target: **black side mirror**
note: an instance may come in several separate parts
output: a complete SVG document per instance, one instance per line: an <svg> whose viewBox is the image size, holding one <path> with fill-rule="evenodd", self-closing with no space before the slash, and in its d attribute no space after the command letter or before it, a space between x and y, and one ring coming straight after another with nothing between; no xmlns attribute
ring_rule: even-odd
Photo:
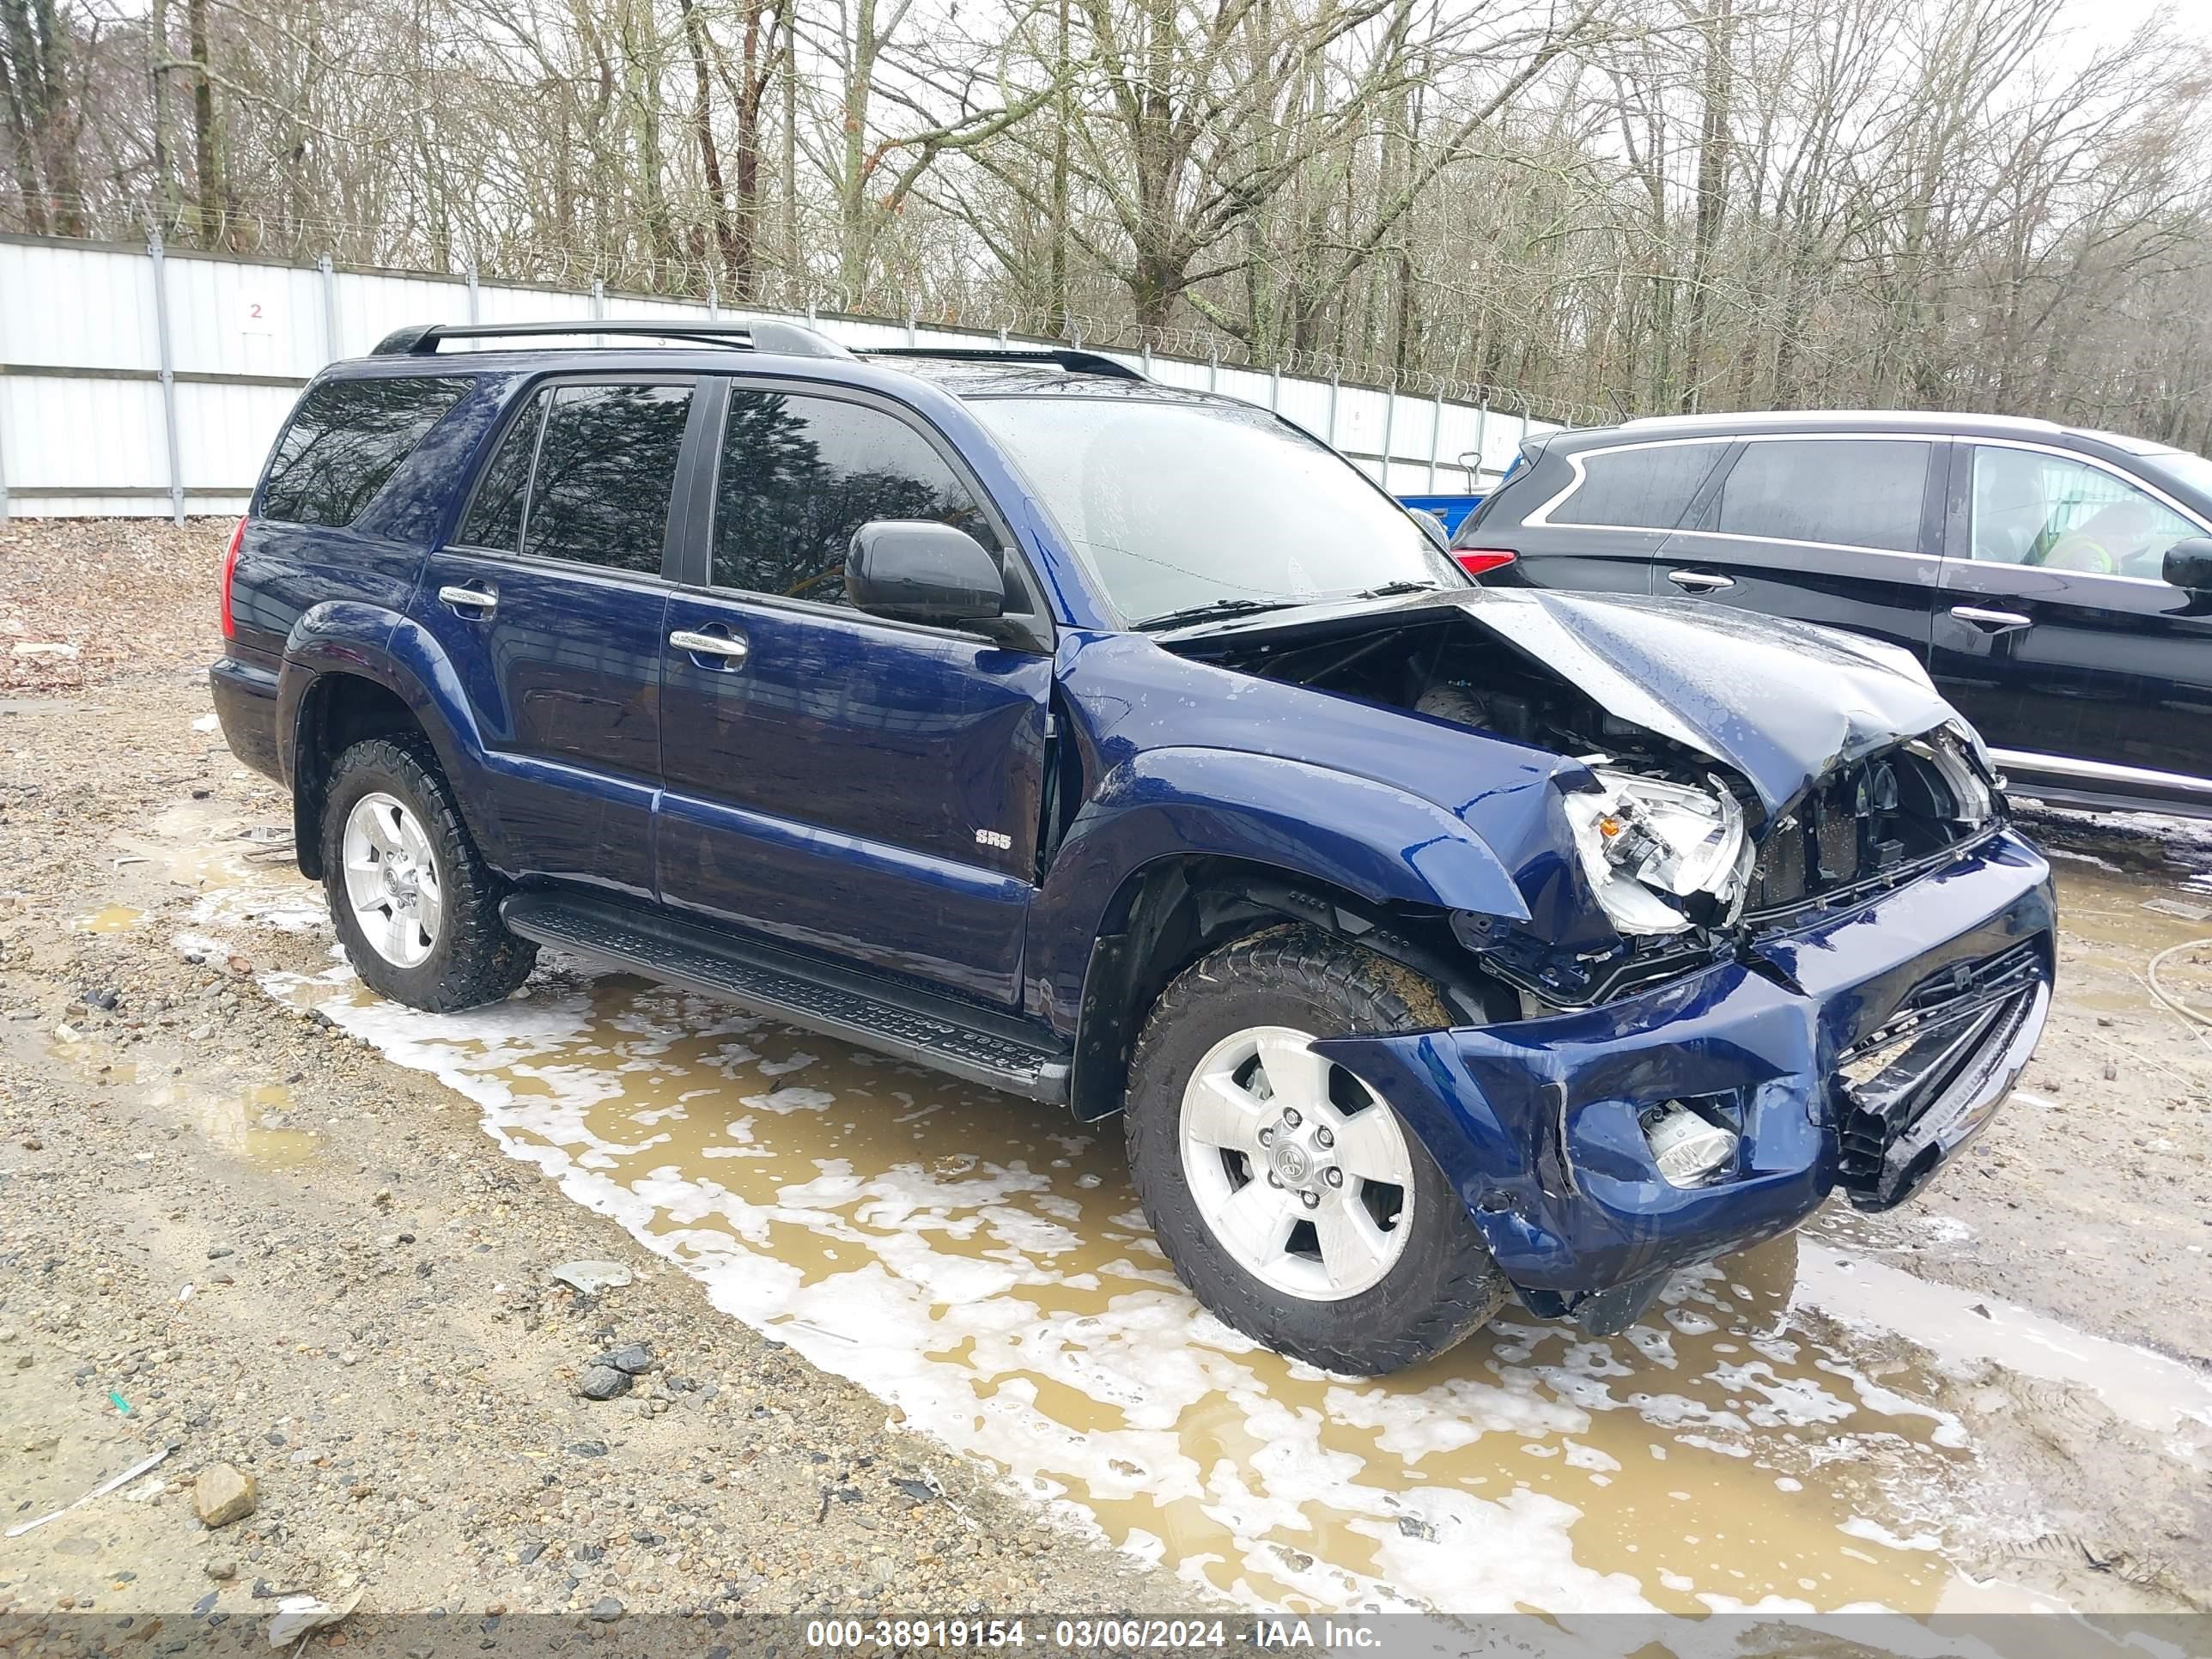
<svg viewBox="0 0 2212 1659"><path fill-rule="evenodd" d="M2162 561L2161 578L2171 586L2194 592L2212 591L2212 538L2197 537L2179 540L2166 550Z"/></svg>
<svg viewBox="0 0 2212 1659"><path fill-rule="evenodd" d="M851 538L845 567L845 596L856 609L890 619L954 626L992 621L1004 613L1005 581L999 562L967 532L934 521L881 520L862 526Z"/></svg>

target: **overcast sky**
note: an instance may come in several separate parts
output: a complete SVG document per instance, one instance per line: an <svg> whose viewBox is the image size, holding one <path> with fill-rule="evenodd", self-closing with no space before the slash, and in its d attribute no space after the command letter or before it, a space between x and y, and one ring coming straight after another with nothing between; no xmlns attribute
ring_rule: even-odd
<svg viewBox="0 0 2212 1659"><path fill-rule="evenodd" d="M2212 43L2212 0L2062 0L2060 27L2079 32L2085 40L2101 40L2123 37L2138 25L2162 11L2168 15L2185 33Z"/></svg>

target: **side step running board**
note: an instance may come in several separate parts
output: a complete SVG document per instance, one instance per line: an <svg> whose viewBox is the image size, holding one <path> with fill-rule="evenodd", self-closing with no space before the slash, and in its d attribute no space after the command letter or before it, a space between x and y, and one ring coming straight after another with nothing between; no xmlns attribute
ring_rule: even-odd
<svg viewBox="0 0 2212 1659"><path fill-rule="evenodd" d="M522 936L745 1006L809 1030L848 1041L974 1082L1042 1101L1063 1103L1068 1099L1070 1065L1066 1050L1046 1047L1019 1033L1018 1021L887 981L851 974L667 917L594 901L523 892L507 898L501 911L508 927Z"/></svg>

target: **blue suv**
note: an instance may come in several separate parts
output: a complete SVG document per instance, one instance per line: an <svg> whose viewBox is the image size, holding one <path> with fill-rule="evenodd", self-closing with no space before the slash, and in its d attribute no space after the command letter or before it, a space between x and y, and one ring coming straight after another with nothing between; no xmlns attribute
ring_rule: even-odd
<svg viewBox="0 0 2212 1659"><path fill-rule="evenodd" d="M1267 1344L1334 1371L1383 1373L1449 1348L1507 1302L1618 1330L1680 1269L1796 1225L1836 1188L1864 1209L1899 1202L1990 1120L2040 1035L2054 972L2047 866L2010 827L1985 751L1909 656L1881 644L1693 603L1474 587L1424 526L1330 449L1264 410L1159 385L1082 351L847 351L795 325L411 328L317 377L279 438L226 562L216 702L232 749L292 791L301 872L325 884L337 937L366 984L413 1007L448 1011L507 996L550 944L1095 1119L1121 1110L1140 1200L1170 1261L1210 1310Z"/></svg>

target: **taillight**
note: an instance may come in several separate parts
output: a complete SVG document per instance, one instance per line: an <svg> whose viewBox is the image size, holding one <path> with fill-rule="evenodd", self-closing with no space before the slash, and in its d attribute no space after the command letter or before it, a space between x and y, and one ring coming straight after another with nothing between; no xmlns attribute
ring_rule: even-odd
<svg viewBox="0 0 2212 1659"><path fill-rule="evenodd" d="M1463 570L1472 576L1480 576L1513 563L1518 557L1515 550L1498 549L1466 549L1454 550L1452 556Z"/></svg>
<svg viewBox="0 0 2212 1659"><path fill-rule="evenodd" d="M235 639L236 632L232 600L234 579L246 521L241 517L230 538L222 568L221 598L221 621L222 635L227 639Z"/></svg>

